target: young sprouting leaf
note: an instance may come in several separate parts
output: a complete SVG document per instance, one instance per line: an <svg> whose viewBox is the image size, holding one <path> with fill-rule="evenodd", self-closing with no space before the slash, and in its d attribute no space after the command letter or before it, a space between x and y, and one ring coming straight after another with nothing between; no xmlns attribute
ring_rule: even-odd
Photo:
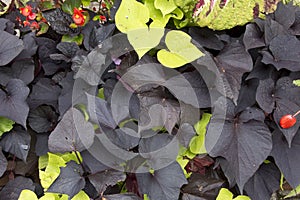
<svg viewBox="0 0 300 200"><path fill-rule="evenodd" d="M88 196L82 189L79 193L74 196L71 200L90 200L89 196Z"/></svg>
<svg viewBox="0 0 300 200"><path fill-rule="evenodd" d="M59 176L54 182L48 189L47 191L50 192L65 194L69 195L70 198L72 198L77 194L84 188L85 184L85 180L83 176L83 171L82 167L73 161L72 161L68 163L66 167L61 167L60 171L61 171Z"/></svg>
<svg viewBox="0 0 300 200"><path fill-rule="evenodd" d="M298 194L299 196L300 190L300 186L299 184L296 188L291 191L288 195L284 196L284 200L285 199L297 196Z"/></svg>
<svg viewBox="0 0 300 200"><path fill-rule="evenodd" d="M0 177L4 174L7 168L8 163L7 160L2 151L2 148L0 148Z"/></svg>
<svg viewBox="0 0 300 200"><path fill-rule="evenodd" d="M278 167L283 174L288 183L294 188L296 188L300 183L300 174L296 172L299 170L300 166L300 161L298 154L300 147L300 136L299 131L298 131L293 140L291 144L288 144L288 143L283 136L280 130L275 130L272 135L273 135L273 148L271 154L271 155L275 160L275 162Z"/></svg>
<svg viewBox="0 0 300 200"><path fill-rule="evenodd" d="M34 183L33 182L30 178L27 178L22 176L18 176L8 182L3 188L0 192L0 199L5 199L17 200L20 195L21 192L26 189L29 190L34 191L35 187Z"/></svg>
<svg viewBox="0 0 300 200"><path fill-rule="evenodd" d="M64 1L61 7L64 12L69 14L72 15L73 13L74 8L79 8L81 4L81 0L67 0L65 1Z"/></svg>
<svg viewBox="0 0 300 200"><path fill-rule="evenodd" d="M7 64L13 60L24 48L24 45L22 40L21 40L17 37L8 33L5 31L0 30L0 53L0 66L3 66Z"/></svg>
<svg viewBox="0 0 300 200"><path fill-rule="evenodd" d="M28 199L33 200L38 200L37 196L33 191L26 189L24 191L23 189L18 199L19 200L30 200Z"/></svg>
<svg viewBox="0 0 300 200"><path fill-rule="evenodd" d="M23 129L19 126L15 126L10 132L6 133L3 137L0 142L0 145L4 151L9 152L17 157L21 159L25 162L30 148L30 144L31 138L30 134Z"/></svg>
<svg viewBox="0 0 300 200"><path fill-rule="evenodd" d="M83 41L83 34L80 34L75 36L71 36L66 34L65 36L64 34L61 40L61 42L74 42L78 45L81 45Z"/></svg>
<svg viewBox="0 0 300 200"><path fill-rule="evenodd" d="M279 188L280 178L281 173L280 172L276 165L272 163L268 163L270 164L262 164L256 173L249 180L245 185L245 192L246 190L248 196L252 199L270 199L271 195Z"/></svg>
<svg viewBox="0 0 300 200"><path fill-rule="evenodd" d="M293 80L293 84L299 87L300 87L300 79L296 80Z"/></svg>
<svg viewBox="0 0 300 200"><path fill-rule="evenodd" d="M24 82L18 79L11 79L4 88L3 90L0 90L0 116L8 118L12 120L26 128L26 120L28 115L29 109L28 105L26 101L27 97L29 93L29 89L24 83Z"/></svg>
<svg viewBox="0 0 300 200"><path fill-rule="evenodd" d="M35 131L39 133L47 132L52 130L56 124L58 119L58 117L57 115L51 107L46 105L44 105L37 107L37 108L30 111L29 114L28 118L28 122L31 128Z"/></svg>
<svg viewBox="0 0 300 200"><path fill-rule="evenodd" d="M217 196L216 200L252 200L248 197L243 195L240 195L235 198L233 198L233 194L227 189L225 188L221 188L221 189L218 196Z"/></svg>
<svg viewBox="0 0 300 200"><path fill-rule="evenodd" d="M110 170L104 170L106 171L98 172L99 173L89 175L88 177L90 181L93 185L99 194L101 194L106 190L108 186L113 186L117 184L118 182L125 181L126 177L125 173L120 171Z"/></svg>
<svg viewBox="0 0 300 200"><path fill-rule="evenodd" d="M176 9L177 7L173 0L154 0L154 4L155 8L160 10L162 13L164 17L165 15L170 13Z"/></svg>
<svg viewBox="0 0 300 200"><path fill-rule="evenodd" d="M191 37L187 34L182 31L181 31L174 30L167 33L165 41L167 46L168 50L162 49L164 50L160 50L157 54L157 57L161 64L162 64L167 67L174 68L176 68L182 66L195 60L204 55L196 46L191 43Z"/></svg>
<svg viewBox="0 0 300 200"><path fill-rule="evenodd" d="M78 110L74 108L70 108L64 115L62 119L58 124L52 133L50 134L48 144L50 152L61 152L61 153L73 151L82 151L88 148L93 144L94 138L94 130L93 125L89 122L85 121L83 114Z"/></svg>
<svg viewBox="0 0 300 200"><path fill-rule="evenodd" d="M234 111L235 107L232 101L221 96L215 103L215 110L210 122L206 136L205 145L209 155L214 157L221 156L228 160L229 168L232 172L240 191L243 191L244 184L250 179L270 153L272 148L272 140L270 131L264 122L265 116L261 109L251 108L245 110L238 115L235 115ZM220 129L220 127L224 127L218 132L214 131ZM221 114L226 112L226 119L223 114Z"/></svg>
<svg viewBox="0 0 300 200"><path fill-rule="evenodd" d="M4 133L10 131L12 129L15 122L7 118L3 117L0 116L0 138L3 134Z"/></svg>
<svg viewBox="0 0 300 200"><path fill-rule="evenodd" d="M192 138L190 142L189 149L192 153L197 154L202 154L207 153L204 145L205 141L206 128L210 120L211 116L212 115L208 113L204 113L202 116L201 120L194 125L197 135Z"/></svg>
<svg viewBox="0 0 300 200"><path fill-rule="evenodd" d="M182 185L187 183L186 179L181 168L178 163L175 162L163 168L155 171L154 172L153 174L149 173L140 173L136 174L138 184L140 193L143 194L147 194L148 197L153 200L158 199L171 200L178 199L180 191L180 189Z"/></svg>

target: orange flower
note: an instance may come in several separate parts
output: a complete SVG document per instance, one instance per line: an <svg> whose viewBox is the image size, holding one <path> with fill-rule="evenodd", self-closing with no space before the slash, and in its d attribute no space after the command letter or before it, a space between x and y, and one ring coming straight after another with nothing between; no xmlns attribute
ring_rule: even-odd
<svg viewBox="0 0 300 200"><path fill-rule="evenodd" d="M34 20L36 17L36 13L31 12L27 17L29 20Z"/></svg>
<svg viewBox="0 0 300 200"><path fill-rule="evenodd" d="M81 26L85 23L85 16L81 13L85 11L81 10L80 10L76 8L75 7L73 13L72 17L75 24Z"/></svg>
<svg viewBox="0 0 300 200"><path fill-rule="evenodd" d="M28 16L32 13L32 7L30 5L26 5L24 8L20 8L20 10L21 14L27 17Z"/></svg>

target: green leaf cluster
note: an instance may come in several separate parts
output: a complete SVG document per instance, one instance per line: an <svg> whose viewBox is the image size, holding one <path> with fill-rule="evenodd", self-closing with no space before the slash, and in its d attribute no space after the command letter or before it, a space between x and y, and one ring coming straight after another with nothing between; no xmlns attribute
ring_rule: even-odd
<svg viewBox="0 0 300 200"><path fill-rule="evenodd" d="M0 116L0 138L3 134L4 133L10 131L12 129L15 122L7 118L3 117Z"/></svg>
<svg viewBox="0 0 300 200"><path fill-rule="evenodd" d="M178 8L173 0L145 0L144 4L135 0L123 0L116 14L115 20L117 28L122 32L127 34L128 39L140 58L150 50L158 45L165 33L164 27L165 27L171 18L179 20L183 18L183 14L182 10ZM190 42L191 40L190 36L181 31L171 31L167 33L165 42L169 50L163 49L158 52L158 59L165 67L176 68L193 61L204 54L199 50ZM149 24L151 18L151 23Z"/></svg>
<svg viewBox="0 0 300 200"><path fill-rule="evenodd" d="M201 120L197 122L194 126L194 128L197 134L190 140L189 147L187 148L181 146L176 160L179 163L183 170L187 178L191 175L191 173L187 173L185 169L184 169L187 164L188 164L189 160L194 158L195 156L199 154L203 154L207 153L206 149L205 148L205 140L206 128L209 122L212 115L209 113L204 113L202 116Z"/></svg>
<svg viewBox="0 0 300 200"><path fill-rule="evenodd" d="M227 189L225 188L221 188L217 197L216 200L251 200L248 196L242 195L240 195L235 198L233 198L233 194Z"/></svg>

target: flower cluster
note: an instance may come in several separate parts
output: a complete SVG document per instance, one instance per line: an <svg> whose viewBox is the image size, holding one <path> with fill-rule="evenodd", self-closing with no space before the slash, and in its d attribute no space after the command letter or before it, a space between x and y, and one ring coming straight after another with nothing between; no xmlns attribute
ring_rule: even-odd
<svg viewBox="0 0 300 200"><path fill-rule="evenodd" d="M26 26L30 26L33 29L39 29L39 24L35 21L32 20L35 20L37 16L37 14L36 13L30 5L26 5L25 7L20 8L20 13L27 18L25 19L27 20L23 21L23 24L26 28ZM33 22L29 22L31 21L33 21Z"/></svg>
<svg viewBox="0 0 300 200"><path fill-rule="evenodd" d="M73 20L76 25L80 26L84 25L86 17L87 16L83 15L83 13L84 11L80 9L74 8L73 14L72 16Z"/></svg>

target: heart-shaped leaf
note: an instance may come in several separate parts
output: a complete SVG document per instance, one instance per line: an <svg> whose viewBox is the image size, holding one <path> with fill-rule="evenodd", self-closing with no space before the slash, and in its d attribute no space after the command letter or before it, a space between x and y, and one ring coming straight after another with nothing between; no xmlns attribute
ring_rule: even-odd
<svg viewBox="0 0 300 200"><path fill-rule="evenodd" d="M28 115L29 109L27 102L26 104L26 99L29 93L29 89L24 83L24 82L18 79L11 79L3 90L0 90L0 116L6 117L20 124L24 127L26 128L26 120Z"/></svg>
<svg viewBox="0 0 300 200"><path fill-rule="evenodd" d="M5 31L0 30L0 66L6 65L7 64L13 60L24 48L24 45L22 40L21 40L17 37L8 33Z"/></svg>
<svg viewBox="0 0 300 200"><path fill-rule="evenodd" d="M176 68L182 66L195 60L204 55L196 46L191 43L191 37L187 34L181 31L174 30L167 33L165 43L166 41L166 46L168 47L169 51L164 49L160 50L157 54L158 59L160 63L167 67L174 68Z"/></svg>
<svg viewBox="0 0 300 200"><path fill-rule="evenodd" d="M84 115L78 110L74 108L70 108L64 115L62 119L56 127L49 137L49 144L48 144L50 151L55 152L61 152L61 153L73 151L82 151L88 148L93 144L94 138L94 130L93 125L89 122L85 121Z"/></svg>
<svg viewBox="0 0 300 200"><path fill-rule="evenodd" d="M173 0L155 0L154 3L155 8L160 9L162 13L164 17L165 15L170 13L176 9L177 7Z"/></svg>

